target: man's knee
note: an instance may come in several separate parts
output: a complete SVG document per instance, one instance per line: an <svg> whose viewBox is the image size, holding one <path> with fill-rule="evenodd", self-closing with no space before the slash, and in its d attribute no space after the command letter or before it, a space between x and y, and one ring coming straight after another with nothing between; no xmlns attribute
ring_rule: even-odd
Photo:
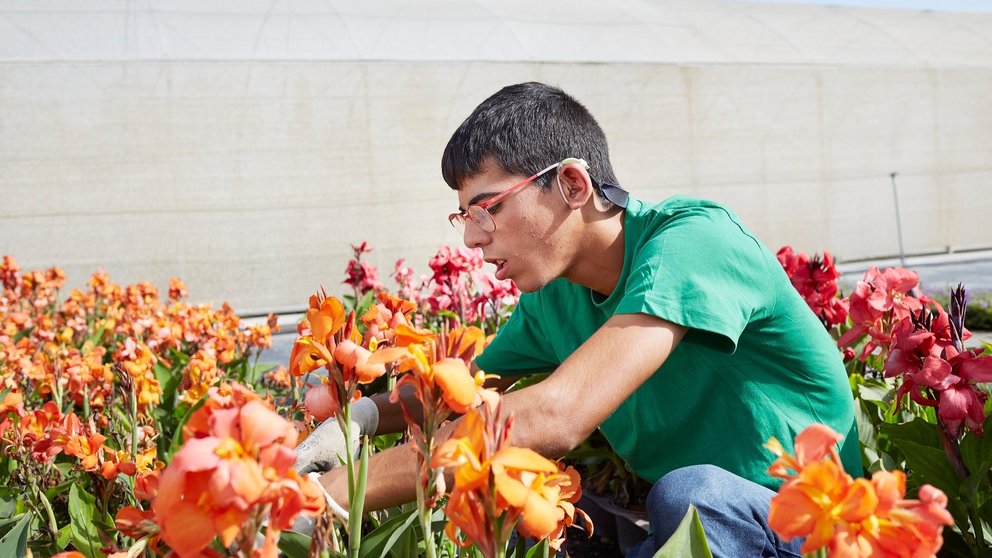
<svg viewBox="0 0 992 558"><path fill-rule="evenodd" d="M713 465L704 464L684 467L670 472L655 483L650 492L647 501L648 511L656 513L679 514L677 521L681 520L691 504L698 507L709 503L713 497L726 498L725 489L725 482L729 472Z"/></svg>

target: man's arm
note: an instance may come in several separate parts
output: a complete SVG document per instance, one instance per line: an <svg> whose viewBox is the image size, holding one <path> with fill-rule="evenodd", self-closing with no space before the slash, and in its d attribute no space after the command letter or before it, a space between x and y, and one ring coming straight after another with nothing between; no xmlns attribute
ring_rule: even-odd
<svg viewBox="0 0 992 558"><path fill-rule="evenodd" d="M586 341L545 380L533 386L505 395L504 405L515 417L512 439L514 444L531 448L549 458L559 458L582 442L661 366L686 333L686 328L654 316L643 314L621 314L611 318Z"/></svg>
<svg viewBox="0 0 992 558"><path fill-rule="evenodd" d="M559 458L579 444L658 369L686 333L685 327L645 314L624 314L613 317L585 342L543 382L503 396L504 410L514 415L512 438L514 445L529 447L550 458ZM377 454L370 460L366 496L366 510L380 509L414 500L418 475L416 454L410 445L404 444ZM340 468L323 475L321 481L337 503L347 506L347 473ZM438 432L438 444L453 431L454 421Z"/></svg>

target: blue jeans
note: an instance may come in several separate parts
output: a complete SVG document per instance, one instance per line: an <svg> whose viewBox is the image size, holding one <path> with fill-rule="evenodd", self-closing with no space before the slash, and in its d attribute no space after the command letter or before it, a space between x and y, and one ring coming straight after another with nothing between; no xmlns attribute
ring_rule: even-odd
<svg viewBox="0 0 992 558"><path fill-rule="evenodd" d="M776 493L771 490L712 465L695 465L672 471L659 480L651 489L646 506L652 532L644 542L632 548L627 554L627 558L650 558L674 532L684 517L691 503L698 510L711 552L715 558L770 557L800 557L801 538L786 544L772 531L767 522L771 497Z"/></svg>

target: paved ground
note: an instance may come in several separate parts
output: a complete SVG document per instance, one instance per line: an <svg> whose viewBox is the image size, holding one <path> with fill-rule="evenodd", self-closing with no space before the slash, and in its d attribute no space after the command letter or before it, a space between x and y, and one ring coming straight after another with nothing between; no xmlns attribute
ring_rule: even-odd
<svg viewBox="0 0 992 558"><path fill-rule="evenodd" d="M992 250L978 251L906 258L904 267L914 270L919 275L922 287L927 292L942 291L963 283L968 291L992 290ZM842 274L841 282L851 288L860 279L868 268L873 266L881 268L901 266L899 259L878 260L848 263L837 265Z"/></svg>

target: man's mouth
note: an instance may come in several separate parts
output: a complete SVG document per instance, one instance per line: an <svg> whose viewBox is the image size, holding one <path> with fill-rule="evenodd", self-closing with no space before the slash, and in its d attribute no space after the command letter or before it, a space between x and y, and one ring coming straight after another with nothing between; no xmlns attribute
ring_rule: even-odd
<svg viewBox="0 0 992 558"><path fill-rule="evenodd" d="M505 279L503 272L507 263L505 259L487 259L486 261L496 266L495 274L496 278L501 280Z"/></svg>

